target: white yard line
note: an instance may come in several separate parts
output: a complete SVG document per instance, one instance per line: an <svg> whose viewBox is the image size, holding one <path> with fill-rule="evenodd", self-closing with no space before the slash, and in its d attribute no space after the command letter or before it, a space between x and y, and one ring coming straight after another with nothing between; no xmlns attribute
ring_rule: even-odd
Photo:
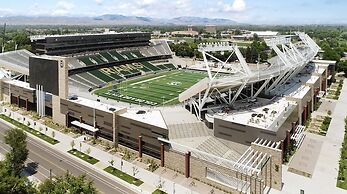
<svg viewBox="0 0 347 194"><path fill-rule="evenodd" d="M160 76L149 79L134 83L130 84L132 86L143 83L154 80L164 77L168 76L167 75L163 75L161 76Z"/></svg>
<svg viewBox="0 0 347 194"><path fill-rule="evenodd" d="M164 102L164 105L168 103L177 99L179 98L177 97L174 98Z"/></svg>

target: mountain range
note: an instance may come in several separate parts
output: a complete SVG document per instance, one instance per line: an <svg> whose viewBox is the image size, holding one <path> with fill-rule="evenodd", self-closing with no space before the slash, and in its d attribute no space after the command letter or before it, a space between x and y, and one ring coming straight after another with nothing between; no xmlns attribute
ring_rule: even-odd
<svg viewBox="0 0 347 194"><path fill-rule="evenodd" d="M94 17L72 16L10 16L0 17L0 23L7 23L11 25L234 25L239 24L233 20L218 18L213 18L193 17L189 16L179 17L169 19L135 16L130 16L110 14L106 14L99 16Z"/></svg>

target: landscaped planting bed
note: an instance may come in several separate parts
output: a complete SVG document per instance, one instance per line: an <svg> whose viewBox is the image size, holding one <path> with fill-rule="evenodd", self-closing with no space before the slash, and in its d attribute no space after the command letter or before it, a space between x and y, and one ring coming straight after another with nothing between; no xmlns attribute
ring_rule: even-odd
<svg viewBox="0 0 347 194"><path fill-rule="evenodd" d="M111 166L109 166L103 170L125 181L131 184L133 184L137 186L141 186L139 185L143 184L143 181L140 180L121 171Z"/></svg>
<svg viewBox="0 0 347 194"><path fill-rule="evenodd" d="M12 124L21 129L22 129L27 132L38 137L47 142L53 145L54 145L60 142L59 141L42 133L23 124L5 115L1 114L0 113L0 118Z"/></svg>
<svg viewBox="0 0 347 194"><path fill-rule="evenodd" d="M347 190L347 153L347 116L345 119L345 129L344 140L342 144L341 153L340 158L341 156L339 163L339 170L337 180L337 187Z"/></svg>
<svg viewBox="0 0 347 194"><path fill-rule="evenodd" d="M99 162L99 160L90 156L89 155L79 151L75 149L71 149L73 150L70 150L67 152L87 162L91 164L97 164L95 163Z"/></svg>

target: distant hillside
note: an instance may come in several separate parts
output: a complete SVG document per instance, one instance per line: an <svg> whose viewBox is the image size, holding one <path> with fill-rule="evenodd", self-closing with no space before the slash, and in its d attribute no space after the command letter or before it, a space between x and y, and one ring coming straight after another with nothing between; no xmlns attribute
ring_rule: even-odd
<svg viewBox="0 0 347 194"><path fill-rule="evenodd" d="M80 17L58 16L16 16L0 17L0 24L5 22L11 25L205 25L209 24L218 25L233 25L237 24L235 21L226 19L216 18L210 19L212 18L190 17L179 17L171 19L156 18L135 16L127 16L121 15L108 14L95 17Z"/></svg>

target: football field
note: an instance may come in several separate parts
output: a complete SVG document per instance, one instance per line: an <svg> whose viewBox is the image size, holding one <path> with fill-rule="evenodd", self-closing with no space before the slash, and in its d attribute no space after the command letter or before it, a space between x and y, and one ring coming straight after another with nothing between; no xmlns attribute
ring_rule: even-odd
<svg viewBox="0 0 347 194"><path fill-rule="evenodd" d="M94 92L96 95L101 96L119 101L127 102L134 104L154 106L169 105L177 104L179 94L187 89L199 81L207 76L206 72L193 71L187 70L176 70L172 71L144 76L123 82L119 84L100 89Z"/></svg>

